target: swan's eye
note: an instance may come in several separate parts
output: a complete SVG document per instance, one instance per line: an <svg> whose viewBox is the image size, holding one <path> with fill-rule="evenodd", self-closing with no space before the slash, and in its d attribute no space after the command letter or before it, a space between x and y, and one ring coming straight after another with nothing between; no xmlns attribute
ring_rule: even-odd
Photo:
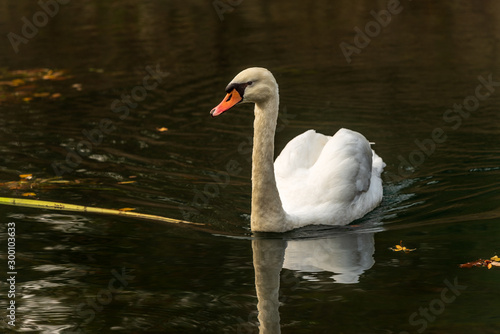
<svg viewBox="0 0 500 334"><path fill-rule="evenodd" d="M253 83L254 82L251 81L247 82L247 85L251 86Z"/></svg>

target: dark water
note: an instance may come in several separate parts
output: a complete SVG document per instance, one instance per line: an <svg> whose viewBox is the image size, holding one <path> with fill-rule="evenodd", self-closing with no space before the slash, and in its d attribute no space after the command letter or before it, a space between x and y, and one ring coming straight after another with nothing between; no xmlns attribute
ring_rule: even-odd
<svg viewBox="0 0 500 334"><path fill-rule="evenodd" d="M39 14L41 7L34 1L0 1L0 13L2 81L23 80L16 85L2 84L0 103L0 197L19 197L31 191L36 199L107 208L134 208L138 211L205 224L201 226L178 225L100 215L0 206L2 332L66 333L258 333L257 304L268 332L306 333L500 333L499 268L459 269L458 264L500 254L500 213L499 206L500 6L496 1L438 3L431 1L345 1L235 1L226 3L205 1L74 1L48 7L53 16ZM208 111L222 99L225 86L237 72L249 66L269 67L280 83L281 113L276 140L277 154L291 138L311 128L330 135L342 126L365 133L387 165L384 175L385 196L381 206L349 228L324 230L308 229L285 235L253 236L248 229L251 196L249 138L253 134L251 106L244 106L212 120ZM16 223L16 327L6 324L7 290L7 225ZM19 180L19 174L32 174L35 181L61 176L66 184L17 189L4 183ZM390 251L400 240L415 251L407 253ZM35 19L39 26L35 31L23 26ZM357 38L355 27L372 29ZM228 163L239 167L228 174Z"/></svg>

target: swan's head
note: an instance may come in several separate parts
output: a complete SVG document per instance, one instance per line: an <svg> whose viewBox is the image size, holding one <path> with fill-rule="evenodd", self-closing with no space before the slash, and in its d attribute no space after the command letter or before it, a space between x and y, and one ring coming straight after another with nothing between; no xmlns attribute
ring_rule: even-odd
<svg viewBox="0 0 500 334"><path fill-rule="evenodd" d="M219 115L228 110L239 103L261 103L266 101L271 97L278 94L278 86L274 77L270 71L264 68L258 67L253 67L244 70L241 72L230 82L226 88L226 96L219 105L212 109L211 114L214 117Z"/></svg>

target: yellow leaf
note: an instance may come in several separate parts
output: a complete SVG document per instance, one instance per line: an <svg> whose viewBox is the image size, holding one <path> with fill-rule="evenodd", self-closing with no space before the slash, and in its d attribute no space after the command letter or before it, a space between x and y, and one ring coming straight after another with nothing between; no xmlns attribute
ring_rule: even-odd
<svg viewBox="0 0 500 334"><path fill-rule="evenodd" d="M491 269L492 268L492 264L490 263L488 263L487 266L488 269Z"/></svg>
<svg viewBox="0 0 500 334"><path fill-rule="evenodd" d="M118 184L131 184L137 182L135 181L121 181L123 182L118 182Z"/></svg>
<svg viewBox="0 0 500 334"><path fill-rule="evenodd" d="M22 174L18 176L22 179L30 180L33 176L32 175L32 174Z"/></svg>
<svg viewBox="0 0 500 334"><path fill-rule="evenodd" d="M64 73L63 71L53 72L51 69L46 75L42 76L42 79L45 80L55 80L61 77Z"/></svg>
<svg viewBox="0 0 500 334"><path fill-rule="evenodd" d="M120 208L119 211L133 211L136 209L134 208Z"/></svg>
<svg viewBox="0 0 500 334"><path fill-rule="evenodd" d="M403 249L404 248L399 245L395 245L395 246L390 248L391 250L396 251L402 251Z"/></svg>
<svg viewBox="0 0 500 334"><path fill-rule="evenodd" d="M25 81L21 79L15 79L10 82L10 85L15 87L18 86L25 84Z"/></svg>
<svg viewBox="0 0 500 334"><path fill-rule="evenodd" d="M164 127L160 127L162 128L157 128L157 131L161 132L165 132L168 131L168 128Z"/></svg>
<svg viewBox="0 0 500 334"><path fill-rule="evenodd" d="M390 248L391 250L396 251L404 251L406 253L416 250L417 249L409 249L402 245L402 241L401 240L399 245L395 245L394 247Z"/></svg>
<svg viewBox="0 0 500 334"><path fill-rule="evenodd" d="M29 102L34 98L30 97L24 97L23 100L25 102Z"/></svg>
<svg viewBox="0 0 500 334"><path fill-rule="evenodd" d="M32 192L27 192L29 193L23 193L22 196L27 197L32 197L36 196L36 194Z"/></svg>
<svg viewBox="0 0 500 334"><path fill-rule="evenodd" d="M496 255L490 258L492 259L490 260L500 262L500 258Z"/></svg>

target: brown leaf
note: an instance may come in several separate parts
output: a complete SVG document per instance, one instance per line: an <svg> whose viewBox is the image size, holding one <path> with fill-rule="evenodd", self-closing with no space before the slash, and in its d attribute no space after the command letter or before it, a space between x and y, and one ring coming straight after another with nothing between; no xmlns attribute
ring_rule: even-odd
<svg viewBox="0 0 500 334"><path fill-rule="evenodd" d="M33 96L35 97L39 97L41 98L50 96L50 93L48 92L43 92L41 93L34 93Z"/></svg>

